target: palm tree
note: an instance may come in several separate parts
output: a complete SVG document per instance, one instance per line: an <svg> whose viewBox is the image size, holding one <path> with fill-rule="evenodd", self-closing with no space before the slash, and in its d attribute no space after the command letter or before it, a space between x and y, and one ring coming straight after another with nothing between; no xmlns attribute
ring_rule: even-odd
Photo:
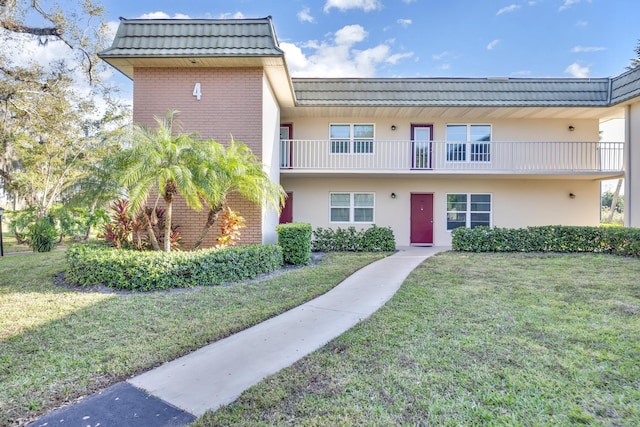
<svg viewBox="0 0 640 427"><path fill-rule="evenodd" d="M196 173L196 180L201 190L201 195L208 205L209 209L206 223L193 248L197 249L202 243L209 230L214 224L226 201L227 196L235 192L258 205L267 204L279 212L286 196L284 189L278 184L272 181L269 176L263 169L263 165L246 145L232 139L227 148L211 139L203 148L207 151L198 157L208 159L201 163Z"/></svg>
<svg viewBox="0 0 640 427"><path fill-rule="evenodd" d="M170 237L171 233L172 203L175 196L181 194L189 207L197 209L202 208L198 188L194 180L194 171L201 160L197 155L204 152L201 148L202 142L196 140L194 134L185 134L175 128L177 111L169 110L162 119L154 117L158 125L157 130L138 124L134 125L133 147L123 152L123 166L121 181L129 190L130 207L133 212L141 212L145 215L146 225L152 246L156 250L160 250L153 228L155 208L150 210L150 214L143 208L151 191L157 188L159 197L163 198L166 205L164 239L164 251L169 252L171 245Z"/></svg>

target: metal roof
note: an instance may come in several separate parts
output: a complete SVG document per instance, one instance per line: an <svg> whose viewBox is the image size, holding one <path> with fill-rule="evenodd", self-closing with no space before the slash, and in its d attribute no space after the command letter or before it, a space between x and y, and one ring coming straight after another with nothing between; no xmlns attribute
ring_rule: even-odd
<svg viewBox="0 0 640 427"><path fill-rule="evenodd" d="M419 79L324 79L293 78L293 84L299 106L505 106L608 106L610 79L522 79L500 78L472 79L429 78Z"/></svg>
<svg viewBox="0 0 640 427"><path fill-rule="evenodd" d="M291 99L296 99L296 105L306 107L375 106L459 107L609 107L640 96L640 66L614 78L583 79L563 78L540 79L536 78L391 78L387 79L325 78L289 78L283 52L279 47L271 17L255 19L161 19L157 20L135 19L122 19L112 46L98 55L133 79L134 66L185 66L174 61L189 59L191 64L201 66L219 66L223 64L246 67L246 60L258 61L250 64L267 65L266 60L272 57L283 71L277 87L286 86Z"/></svg>
<svg viewBox="0 0 640 427"><path fill-rule="evenodd" d="M271 17L256 19L230 19L226 20L212 19L122 19L111 47L101 52L99 56L103 58L115 58L119 57L134 58L157 57L187 57L284 56L284 52L279 48Z"/></svg>
<svg viewBox="0 0 640 427"><path fill-rule="evenodd" d="M620 103L628 100L632 98L640 96L640 67L637 67L624 73L623 74L612 79L611 96L611 100L612 104Z"/></svg>

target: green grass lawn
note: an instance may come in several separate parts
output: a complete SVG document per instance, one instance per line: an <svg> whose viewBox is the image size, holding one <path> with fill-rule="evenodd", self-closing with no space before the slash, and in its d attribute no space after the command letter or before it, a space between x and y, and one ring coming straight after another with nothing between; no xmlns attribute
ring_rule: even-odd
<svg viewBox="0 0 640 427"><path fill-rule="evenodd" d="M243 393L236 402L198 420L196 426L231 425L306 425L310 426L361 425L536 425L579 425L640 426L640 260L588 254L474 254L449 252L432 257L415 270L390 302L368 319L316 352Z"/></svg>
<svg viewBox="0 0 640 427"><path fill-rule="evenodd" d="M17 252L26 252L24 251L30 252L31 250L27 245L23 245L17 244L16 240L14 235L6 231L8 227L6 223L2 225L3 233L2 232L3 240L3 250L4 254L9 254Z"/></svg>
<svg viewBox="0 0 640 427"><path fill-rule="evenodd" d="M19 255L0 258L0 425L20 424L55 407L146 370L269 318L327 291L359 268L385 255L377 254L328 254L318 265L295 270L261 281L222 287L210 287L170 292L122 294L77 291L53 285L53 277L65 268L64 251L55 251L50 253Z"/></svg>

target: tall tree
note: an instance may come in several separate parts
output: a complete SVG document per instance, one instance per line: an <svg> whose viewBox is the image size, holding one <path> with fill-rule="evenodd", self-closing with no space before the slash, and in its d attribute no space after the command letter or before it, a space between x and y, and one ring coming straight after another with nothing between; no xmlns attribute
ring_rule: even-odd
<svg viewBox="0 0 640 427"><path fill-rule="evenodd" d="M636 48L634 50L636 57L632 59L628 68L631 69L635 68L639 66L640 66L640 38L637 42Z"/></svg>
<svg viewBox="0 0 640 427"><path fill-rule="evenodd" d="M182 133L176 120L177 111L168 111L164 118L155 117L157 128L152 128L138 124L134 125L133 147L123 152L123 160L122 183L128 188L131 210L146 214L146 227L150 237L152 246L156 250L160 249L153 230L155 205L149 215L143 207L154 188L164 200L166 205L164 239L164 251L169 252L171 246L170 237L171 233L172 205L175 195L182 194L188 206L198 209L202 207L193 172L201 160L200 155L203 151L200 147L202 143L196 140L195 135Z"/></svg>
<svg viewBox="0 0 640 427"><path fill-rule="evenodd" d="M195 243L193 249L197 249L202 243L208 232L215 222L224 206L229 195L236 192L251 201L259 205L266 204L279 212L286 196L284 189L278 184L271 180L258 159L246 145L233 139L227 147L213 141L208 141L205 147L206 153L202 157L206 160L198 167L196 179L200 187L202 196L209 207L207 220L199 237Z"/></svg>
<svg viewBox="0 0 640 427"><path fill-rule="evenodd" d="M48 157L58 163L59 145L64 143L80 147L78 157L62 154L62 160L69 163L64 176L71 176L78 159L86 155L94 143L87 140L87 124L108 119L112 107L119 108L112 98L112 89L104 85L100 78L106 65L97 58L97 53L106 47L108 30L103 18L103 7L91 0L0 0L0 110L0 187L21 192L30 202L39 199L40 208L48 206L52 194L58 194L63 184L55 185L53 193L46 190L52 182L48 172L38 175L36 168ZM26 176L45 176L40 188L31 186L34 193L25 194L30 186Z"/></svg>

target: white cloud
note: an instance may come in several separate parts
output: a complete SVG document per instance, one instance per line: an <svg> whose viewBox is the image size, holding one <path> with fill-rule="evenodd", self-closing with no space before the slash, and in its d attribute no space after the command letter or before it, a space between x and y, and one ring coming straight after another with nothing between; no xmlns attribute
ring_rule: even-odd
<svg viewBox="0 0 640 427"><path fill-rule="evenodd" d="M300 22L307 22L311 23L315 22L315 21L314 17L310 14L310 8L306 7L297 14L297 17Z"/></svg>
<svg viewBox="0 0 640 427"><path fill-rule="evenodd" d="M450 64L446 63L438 66L437 69L442 71L446 71L450 69Z"/></svg>
<svg viewBox="0 0 640 427"><path fill-rule="evenodd" d="M581 78L585 78L589 76L590 71L588 67L583 67L581 66L577 63L573 63L566 68L564 72L571 75L572 77Z"/></svg>
<svg viewBox="0 0 640 427"><path fill-rule="evenodd" d="M605 47L589 46L575 46L572 50L573 53L594 52L607 50L606 49Z"/></svg>
<svg viewBox="0 0 640 427"><path fill-rule="evenodd" d="M385 62L389 63L394 65L398 63L400 60L408 58L413 57L413 52L409 52L405 53L402 53L394 54L385 59Z"/></svg>
<svg viewBox="0 0 640 427"><path fill-rule="evenodd" d="M353 9L361 9L366 12L377 10L382 8L382 4L380 0L327 0L324 7L324 12L329 12L331 8L336 8L342 11Z"/></svg>
<svg viewBox="0 0 640 427"><path fill-rule="evenodd" d="M445 51L438 54L434 54L432 55L432 59L437 60L441 60L446 57L449 56L449 52L447 51Z"/></svg>
<svg viewBox="0 0 640 427"><path fill-rule="evenodd" d="M351 46L356 43L363 41L368 35L365 29L361 26L357 24L352 25L348 25L339 30L335 32L335 41L337 45Z"/></svg>
<svg viewBox="0 0 640 427"><path fill-rule="evenodd" d="M410 19L398 19L397 22L399 24L405 28L412 24L412 20Z"/></svg>
<svg viewBox="0 0 640 427"><path fill-rule="evenodd" d="M586 21L578 21L576 24L576 26L581 27L586 27L588 26L588 22Z"/></svg>
<svg viewBox="0 0 640 427"><path fill-rule="evenodd" d="M367 31L360 25L348 25L330 35L329 39L324 41L317 41L313 40L298 44L284 42L279 45L285 52L288 66L292 75L299 77L374 77L378 68L386 64L394 65L402 60L413 56L413 52L397 53L392 53L389 43L385 43L366 49L356 49L355 45L365 40L368 35Z"/></svg>
<svg viewBox="0 0 640 427"><path fill-rule="evenodd" d="M245 15L241 12L236 12L234 13L226 13L220 14L218 18L221 19L244 19L245 17Z"/></svg>
<svg viewBox="0 0 640 427"><path fill-rule="evenodd" d="M510 13L515 11L521 8L521 6L516 4L512 4L497 11L496 15L500 15L506 13Z"/></svg>
<svg viewBox="0 0 640 427"><path fill-rule="evenodd" d="M487 45L487 50L492 50L500 43L500 39L496 39L492 41Z"/></svg>
<svg viewBox="0 0 640 427"><path fill-rule="evenodd" d="M160 11L155 11L157 12L153 12L141 15L138 19L190 19L190 16L185 14L181 14L177 13L172 16L164 12Z"/></svg>
<svg viewBox="0 0 640 427"><path fill-rule="evenodd" d="M559 8L559 11L561 11L565 10L569 8L575 4L577 4L581 2L581 0L564 0L564 1L563 5Z"/></svg>

